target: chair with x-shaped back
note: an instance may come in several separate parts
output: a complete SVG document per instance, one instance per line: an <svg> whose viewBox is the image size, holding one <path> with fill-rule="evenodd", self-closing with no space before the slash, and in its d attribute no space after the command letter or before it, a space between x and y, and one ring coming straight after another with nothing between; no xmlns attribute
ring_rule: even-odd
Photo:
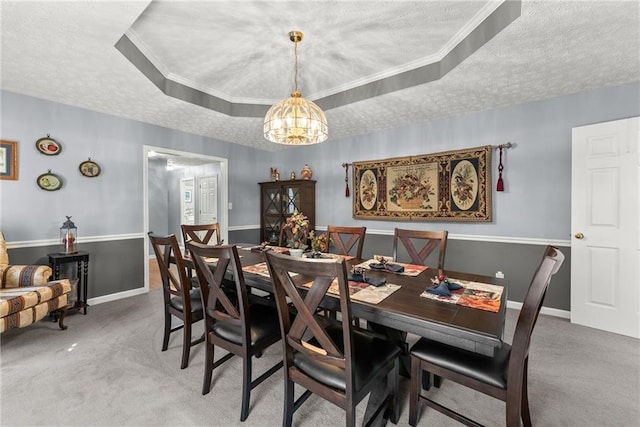
<svg viewBox="0 0 640 427"><path fill-rule="evenodd" d="M558 271L564 260L564 256L556 247L548 246L533 277L524 301L517 321L512 344L503 343L502 347L496 349L494 356L487 356L422 337L411 349L412 372L411 376L410 409L409 423L412 427L417 424L422 404L432 408L464 424L471 426L479 426L477 422L421 394L419 375L424 370L482 393L506 402L506 423L507 427L531 426L527 388L528 360L531 335L534 328L547 290L552 276ZM473 406L478 403L474 399Z"/></svg>
<svg viewBox="0 0 640 427"><path fill-rule="evenodd" d="M432 268L443 269L446 251L448 231L437 231L409 230L395 228L393 247L393 254L394 260L398 261L399 242L410 257L411 263L418 265L427 265L426 262L432 252L438 247L437 265Z"/></svg>
<svg viewBox="0 0 640 427"><path fill-rule="evenodd" d="M349 293L345 259L319 259L297 258L269 251L265 255L273 283L283 339L285 367L285 386L283 426L291 426L294 411L313 393L346 410L346 426L354 426L356 405L371 392L369 403L377 409L371 412L371 422L388 409L391 421L395 424L398 414L398 347L385 339L368 331L354 327L351 321L341 322L314 314L333 283L337 283L340 308L343 319L351 318L351 303ZM307 293L297 287L294 278L303 277L312 280ZM307 390L294 402L294 383L301 385Z"/></svg>
<svg viewBox="0 0 640 427"><path fill-rule="evenodd" d="M348 227L328 225L327 228L327 233L332 243L333 248L332 252L343 255L352 255L359 259L362 259L362 254L366 230L366 227ZM356 250L352 251L355 246Z"/></svg>
<svg viewBox="0 0 640 427"><path fill-rule="evenodd" d="M182 224L181 227L185 248L190 241L208 245L212 245L216 244L219 245L223 243L220 232L220 228L218 223L213 223L211 224Z"/></svg>
<svg viewBox="0 0 640 427"><path fill-rule="evenodd" d="M253 303L246 286L236 246L224 245L210 246L193 242L188 243L200 284L205 315L206 355L202 394L207 394L210 390L213 370L235 355L243 358L243 384L242 391L241 422L248 417L251 390L261 383L284 365L281 360L252 382L252 358L261 356L262 352L281 338L277 310L274 305ZM215 346L225 349L228 353L214 362L214 350ZM233 292L228 289L227 273L231 273L235 287Z"/></svg>
<svg viewBox="0 0 640 427"><path fill-rule="evenodd" d="M161 276L164 300L164 334L162 351L167 351L170 333L183 329L183 350L181 368L185 369L188 365L191 346L198 344L204 341L203 337L193 341L191 336L192 324L203 319L203 308L199 288L194 285L195 278L189 278L187 270L177 239L175 235L160 236L149 232L149 238L155 253ZM183 321L182 325L171 328L172 315Z"/></svg>

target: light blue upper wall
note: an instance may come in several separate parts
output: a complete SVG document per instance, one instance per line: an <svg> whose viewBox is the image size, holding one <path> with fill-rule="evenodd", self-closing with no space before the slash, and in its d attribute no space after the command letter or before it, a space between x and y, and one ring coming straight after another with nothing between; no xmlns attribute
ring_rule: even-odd
<svg viewBox="0 0 640 427"><path fill-rule="evenodd" d="M0 225L8 241L56 239L66 215L71 215L78 228L79 237L143 233L143 144L209 155L229 159L229 201L234 203L229 225L259 224L259 215L257 182L263 180L270 161L269 153L251 148L131 120L4 91L0 91L0 135L2 139L18 141L19 164L17 181L0 180ZM62 177L64 184L61 190L52 192L43 191L36 186L36 178L49 169ZM48 133L64 147L58 156L46 156L36 151L35 142ZM79 172L78 165L89 157L101 165L102 173L97 178L85 178ZM247 197L244 186L251 183L252 197Z"/></svg>
<svg viewBox="0 0 640 427"><path fill-rule="evenodd" d="M395 227L421 229L445 229L457 234L569 240L571 219L571 133L572 127L626 118L640 115L640 83L616 86L550 99L372 133L368 135L329 141L315 146L290 148L279 153L273 162L283 177L288 177L293 167L298 175L305 163L309 164L317 181L316 193L317 197L316 225L363 225L373 230L391 230ZM344 198L345 174L342 163L438 152L484 145L497 145L511 141L516 146L503 153L505 189L503 193L493 192L493 221L489 223L400 222L361 220L352 219L352 198ZM497 178L497 151L494 151L492 172L494 183ZM350 169L349 183L353 197L353 181Z"/></svg>
<svg viewBox="0 0 640 427"><path fill-rule="evenodd" d="M269 180L269 166L277 166L283 179L294 169L298 176L305 163L310 164L317 182L317 201L316 224L366 225L370 230L393 230L394 226L417 228L447 228L451 233L461 234L569 240L570 230L571 127L620 119L640 115L640 83L635 83L457 117L433 121L341 140L332 140L316 146L291 148L271 153L191 134L4 91L0 92L0 137L19 142L18 181L0 181L0 226L9 241L57 239L65 215L71 215L78 226L80 237L135 233L143 233L143 145L157 146L229 159L229 199L234 208L229 214L229 226L257 226L259 222L259 191L257 183ZM493 223L403 223L383 221L357 221L352 218L352 198L344 198L344 170L340 163L437 152L489 144L495 145L509 141L517 144L505 154L505 193L493 193ZM37 176L49 169L65 178L61 191L47 192L39 189L35 183ZM35 149L35 141L48 133L63 145L63 150L59 156L44 156ZM89 157L102 165L102 173L97 179L80 176L78 165ZM496 161L492 171L496 174Z"/></svg>

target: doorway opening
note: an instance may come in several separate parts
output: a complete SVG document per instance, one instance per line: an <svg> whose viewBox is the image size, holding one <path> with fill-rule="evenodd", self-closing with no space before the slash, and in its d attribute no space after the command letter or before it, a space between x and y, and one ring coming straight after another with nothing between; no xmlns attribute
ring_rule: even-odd
<svg viewBox="0 0 640 427"><path fill-rule="evenodd" d="M215 165L217 180L217 190L219 206L219 214L216 222L220 223L221 238L228 242L228 159L224 158L147 145L143 145L143 217L145 234L150 231L150 216L152 211L150 207L150 188L154 189L154 183L149 180L158 180L158 174L171 173L165 169L171 167L185 167L209 165ZM149 261L151 253L149 245L148 238L145 238L144 253L144 289L149 291ZM162 168L154 168L150 163L159 158L166 159L167 167L164 168L165 172L161 172ZM180 212L180 206L171 206L176 212ZM176 233L180 241L179 231L170 230L170 232ZM153 211L157 211L155 205ZM165 209L170 207L166 205Z"/></svg>

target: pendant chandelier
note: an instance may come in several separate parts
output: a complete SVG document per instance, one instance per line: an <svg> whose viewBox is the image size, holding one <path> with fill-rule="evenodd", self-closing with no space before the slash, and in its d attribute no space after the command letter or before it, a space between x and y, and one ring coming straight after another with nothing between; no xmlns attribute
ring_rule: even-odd
<svg viewBox="0 0 640 427"><path fill-rule="evenodd" d="M326 141L328 137L328 128L326 118L322 110L314 103L302 97L297 87L298 67L297 45L303 39L303 33L299 31L289 31L289 38L294 44L295 66L294 84L295 88L291 96L272 106L267 113L264 120L264 135L267 140L275 143L289 145L306 145L320 143Z"/></svg>

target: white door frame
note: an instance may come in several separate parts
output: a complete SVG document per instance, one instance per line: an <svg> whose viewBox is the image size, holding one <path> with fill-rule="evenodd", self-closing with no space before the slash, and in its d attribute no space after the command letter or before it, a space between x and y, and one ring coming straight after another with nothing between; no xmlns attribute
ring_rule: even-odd
<svg viewBox="0 0 640 427"><path fill-rule="evenodd" d="M572 233L571 292L571 322L640 339L640 272L638 268L640 234L638 216L640 149L640 118L635 117L573 128L572 133Z"/></svg>
<svg viewBox="0 0 640 427"><path fill-rule="evenodd" d="M228 234L229 221L228 204L228 159L224 158L195 153L148 145L143 145L143 224L145 236L144 251L144 287L145 291L149 291L149 243L147 234L149 230L149 210L148 206L149 200L148 174L149 152L163 153L180 156L207 160L213 163L220 163L220 167L218 187L220 194L220 216L218 220L221 231L221 238L227 242L229 241Z"/></svg>

